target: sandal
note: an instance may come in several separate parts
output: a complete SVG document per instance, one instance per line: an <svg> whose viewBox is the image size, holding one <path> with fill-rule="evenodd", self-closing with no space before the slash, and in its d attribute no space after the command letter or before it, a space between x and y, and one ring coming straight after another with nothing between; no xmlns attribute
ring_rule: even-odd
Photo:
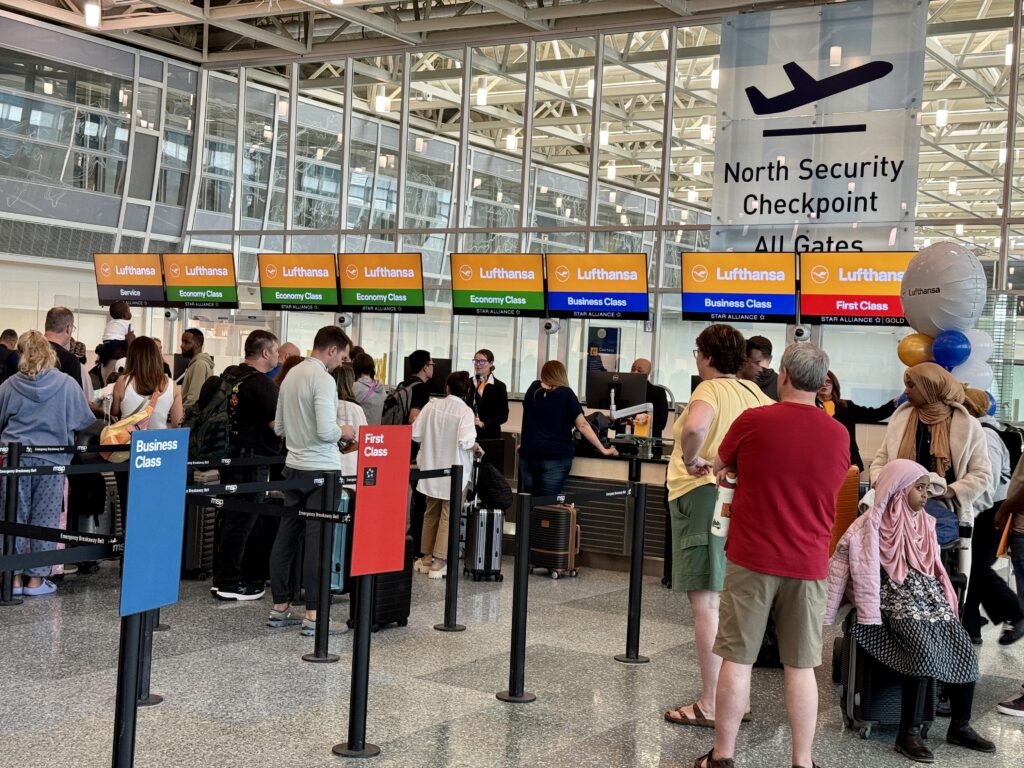
<svg viewBox="0 0 1024 768"><path fill-rule="evenodd" d="M694 717L690 717L683 712L683 707L679 707L675 709L669 710L664 713L664 719L668 722L679 725L691 726L707 728L715 728L715 720L707 718L700 708L698 703L695 702L692 706Z"/></svg>
<svg viewBox="0 0 1024 768"><path fill-rule="evenodd" d="M706 755L702 755L697 758L694 764L694 768L734 768L734 762L733 758L723 758L719 759L713 757L713 748Z"/></svg>

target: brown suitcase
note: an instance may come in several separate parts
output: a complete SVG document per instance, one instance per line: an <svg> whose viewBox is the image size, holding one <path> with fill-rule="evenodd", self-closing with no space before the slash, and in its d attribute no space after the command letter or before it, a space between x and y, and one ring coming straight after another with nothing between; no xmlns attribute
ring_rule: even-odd
<svg viewBox="0 0 1024 768"><path fill-rule="evenodd" d="M533 573L534 567L547 569L552 579L567 575L577 577L576 560L580 550L580 528L577 522L577 512L574 506L570 504L547 505L533 508L530 520L529 572Z"/></svg>

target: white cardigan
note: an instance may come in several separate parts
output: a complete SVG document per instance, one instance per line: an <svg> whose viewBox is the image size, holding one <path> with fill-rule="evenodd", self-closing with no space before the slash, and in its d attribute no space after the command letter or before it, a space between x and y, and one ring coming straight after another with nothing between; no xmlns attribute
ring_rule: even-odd
<svg viewBox="0 0 1024 768"><path fill-rule="evenodd" d="M982 500L992 481L992 472L984 430L978 420L973 417L961 406L956 404L953 409L950 431L950 443L952 467L957 480L948 486L954 491L961 508L961 517L964 522L969 522L983 510ZM869 469L870 484L873 488L881 471L889 461L898 457L899 449L912 407L908 404L903 404L895 412L890 420L882 443Z"/></svg>

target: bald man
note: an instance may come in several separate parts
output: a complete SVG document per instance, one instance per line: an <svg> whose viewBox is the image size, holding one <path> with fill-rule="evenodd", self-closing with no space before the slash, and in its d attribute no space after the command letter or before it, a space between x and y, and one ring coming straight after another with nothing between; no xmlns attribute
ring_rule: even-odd
<svg viewBox="0 0 1024 768"><path fill-rule="evenodd" d="M279 346L277 365L266 373L271 379L275 379L285 361L290 357L295 356L301 356L301 352L296 344L289 342L285 342Z"/></svg>
<svg viewBox="0 0 1024 768"><path fill-rule="evenodd" d="M668 400L666 391L651 381L652 364L648 359L638 358L631 365L630 372L648 376L647 386L646 401L653 405L652 425L651 436L656 437L661 437L667 424L668 412Z"/></svg>

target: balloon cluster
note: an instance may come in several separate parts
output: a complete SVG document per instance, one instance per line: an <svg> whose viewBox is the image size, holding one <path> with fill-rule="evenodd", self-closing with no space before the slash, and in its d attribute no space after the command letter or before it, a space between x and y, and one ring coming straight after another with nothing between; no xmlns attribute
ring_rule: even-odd
<svg viewBox="0 0 1024 768"><path fill-rule="evenodd" d="M993 351L993 340L988 333L972 327L982 313L986 299L987 283L983 267L973 252L956 243L940 242L921 250L910 261L902 281L901 296L904 315L915 332L902 339L898 347L899 358L907 367L926 362L934 362L949 370L959 381L987 392L991 403L989 414L995 413L996 402L990 391L994 380L992 368L987 362Z"/></svg>

